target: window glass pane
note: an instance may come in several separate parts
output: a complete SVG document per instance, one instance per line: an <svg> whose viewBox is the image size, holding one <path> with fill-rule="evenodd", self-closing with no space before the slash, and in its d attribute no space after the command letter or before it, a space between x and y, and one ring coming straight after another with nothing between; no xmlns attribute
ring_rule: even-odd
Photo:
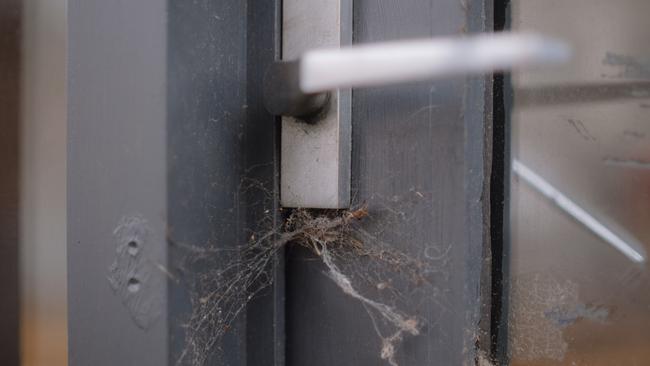
<svg viewBox="0 0 650 366"><path fill-rule="evenodd" d="M650 281L648 277L647 254L650 250L650 50L649 0L513 0L511 5L512 29L534 31L567 40L573 46L574 55L570 64L557 68L513 74L512 129L511 239L510 256L509 349L511 365L650 365Z"/></svg>

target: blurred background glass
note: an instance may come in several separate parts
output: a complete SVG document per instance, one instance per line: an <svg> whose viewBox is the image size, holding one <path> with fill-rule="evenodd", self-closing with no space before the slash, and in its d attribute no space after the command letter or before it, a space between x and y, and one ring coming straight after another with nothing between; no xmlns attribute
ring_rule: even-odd
<svg viewBox="0 0 650 366"><path fill-rule="evenodd" d="M513 0L511 4L512 29L536 31L570 41L575 53L572 62L564 67L513 75L512 156L549 183L621 238L633 249L637 244L643 257L650 249L650 62L650 22L650 1L644 0ZM515 172L512 176L509 335L509 351L512 365L650 365L650 285L646 262L639 263L577 221L568 213Z"/></svg>
<svg viewBox="0 0 650 366"><path fill-rule="evenodd" d="M21 326L21 361L23 365L67 365L66 270L66 36L66 0L24 0L22 18L22 71L21 170L20 224Z"/></svg>

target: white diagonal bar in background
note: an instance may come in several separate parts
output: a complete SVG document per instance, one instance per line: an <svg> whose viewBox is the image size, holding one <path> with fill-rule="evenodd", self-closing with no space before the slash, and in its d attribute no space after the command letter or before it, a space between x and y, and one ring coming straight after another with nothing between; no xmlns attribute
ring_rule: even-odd
<svg viewBox="0 0 650 366"><path fill-rule="evenodd" d="M642 263L646 261L647 255L644 249L640 243L623 240L620 236L598 220L558 190L543 178L519 161L514 158L512 168L514 172L536 190L556 205L565 212L624 255L634 262L638 263Z"/></svg>

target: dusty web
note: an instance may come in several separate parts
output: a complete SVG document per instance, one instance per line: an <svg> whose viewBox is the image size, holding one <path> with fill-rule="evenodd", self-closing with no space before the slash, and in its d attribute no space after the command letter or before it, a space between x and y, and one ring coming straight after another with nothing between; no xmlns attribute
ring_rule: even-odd
<svg viewBox="0 0 650 366"><path fill-rule="evenodd" d="M248 242L236 248L195 247L184 245L192 268L205 268L188 284L192 290L192 313L186 325L186 346L176 364L204 365L217 350L220 341L249 302L256 295L273 283L273 265L277 252L290 245L302 246L310 250L323 266L324 272L341 290L342 295L349 296L361 303L368 313L381 344L378 355L390 365L398 366L397 353L403 339L421 334L428 320L419 317L411 295L417 291L430 292L436 280L431 277L445 276L438 268L444 268L448 259L447 252L443 251L422 261L396 249L397 246L381 241L376 232L368 232L363 224L373 219L373 212L364 205L350 210L314 210L296 209L291 212L281 227L274 229L270 214L248 238ZM381 210L381 226L398 223L405 219L401 211Z"/></svg>

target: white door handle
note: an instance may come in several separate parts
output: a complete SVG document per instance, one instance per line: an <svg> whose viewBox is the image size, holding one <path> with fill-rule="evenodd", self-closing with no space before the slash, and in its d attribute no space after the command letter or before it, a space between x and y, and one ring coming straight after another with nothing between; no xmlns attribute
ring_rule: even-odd
<svg viewBox="0 0 650 366"><path fill-rule="evenodd" d="M490 73L494 71L564 62L570 57L569 47L561 41L530 34L499 33L459 38L448 38L367 44L336 49L324 49L307 51L300 60L300 89L306 93L323 92L340 88L377 86L465 74Z"/></svg>
<svg viewBox="0 0 650 366"><path fill-rule="evenodd" d="M318 49L306 51L298 60L278 63L269 70L266 81L265 94L267 107L271 113L301 117L316 113L328 102L323 93L339 89L378 86L469 74L489 73L500 70L507 70L565 62L569 59L571 53L568 45L561 41L532 34L495 33L466 37L415 40L358 45L341 48Z"/></svg>

